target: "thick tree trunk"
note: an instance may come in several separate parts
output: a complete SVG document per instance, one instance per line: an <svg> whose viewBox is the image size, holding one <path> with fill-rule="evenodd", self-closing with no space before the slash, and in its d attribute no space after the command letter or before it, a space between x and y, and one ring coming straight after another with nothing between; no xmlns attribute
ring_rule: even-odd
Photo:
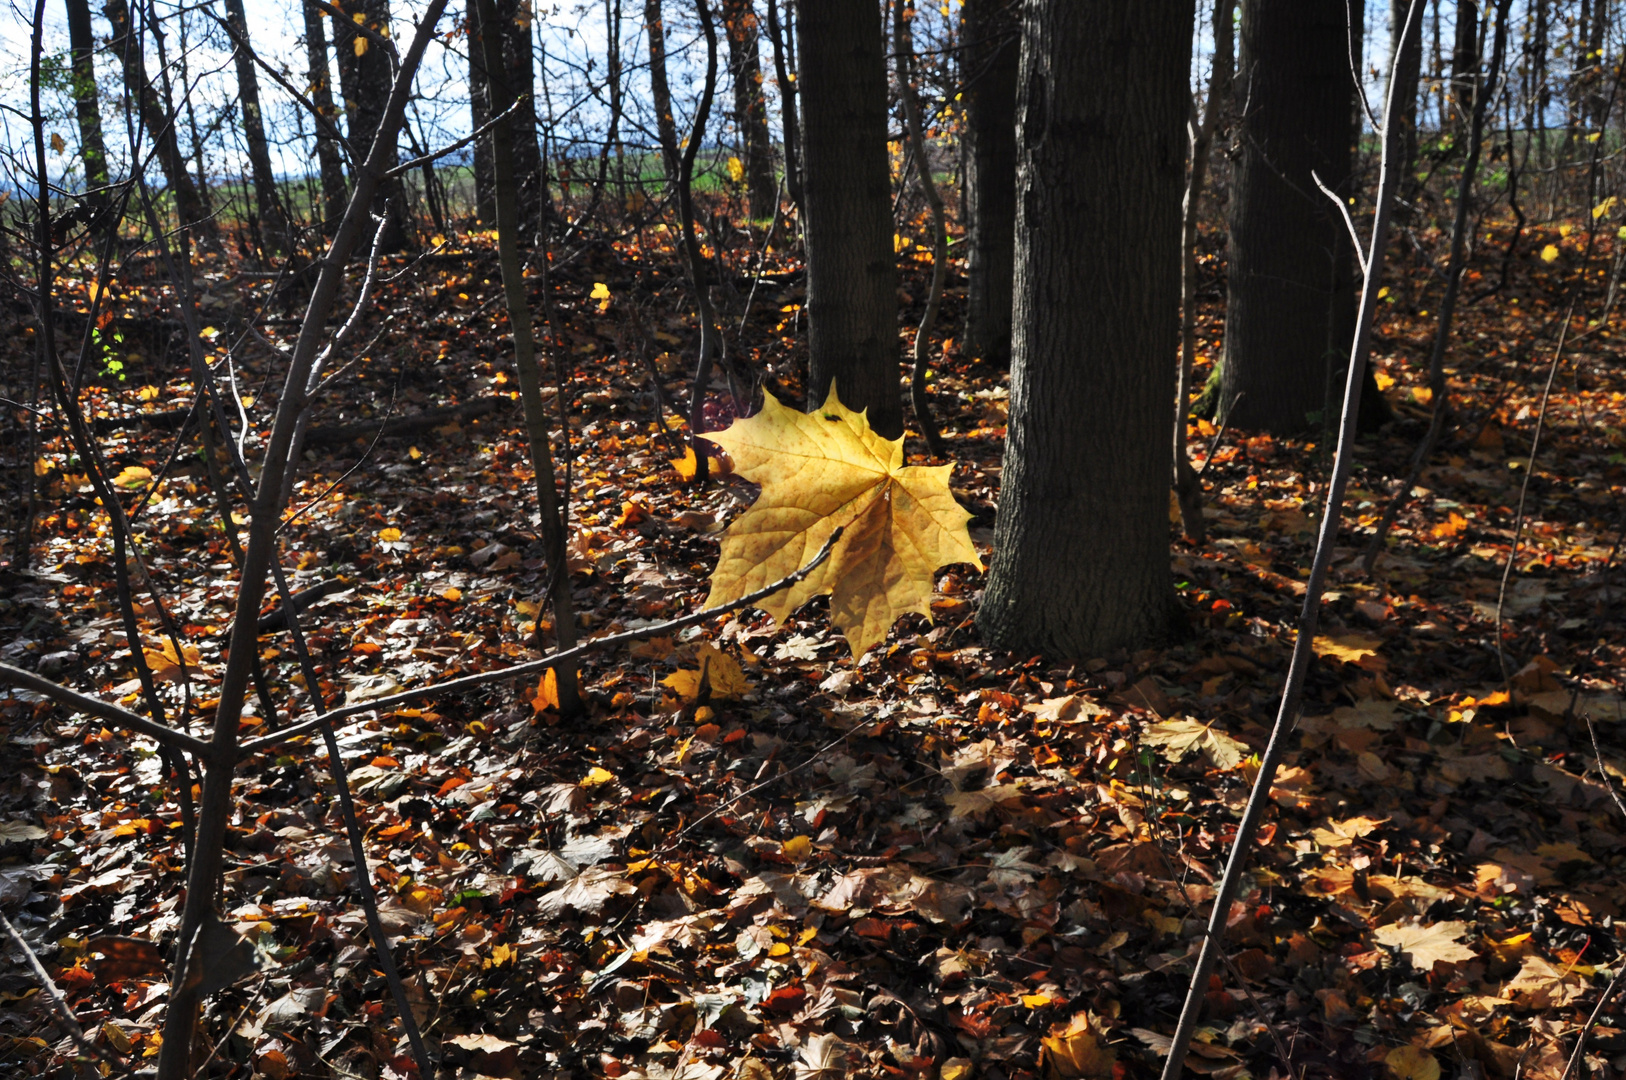
<svg viewBox="0 0 1626 1080"><path fill-rule="evenodd" d="M650 76L652 103L656 111L657 135L659 140L664 174L668 183L675 185L680 167L678 143L667 74L664 21L661 0L645 0L645 17L650 57Z"/></svg>
<svg viewBox="0 0 1626 1080"><path fill-rule="evenodd" d="M81 156L85 173L85 183L90 204L98 208L105 206L109 200L104 190L110 182L102 130L94 63L95 39L87 0L66 0L76 113L80 136Z"/></svg>
<svg viewBox="0 0 1626 1080"><path fill-rule="evenodd" d="M1018 124L1017 272L1010 413L992 566L977 626L991 646L1078 660L1147 641L1165 631L1174 609L1169 566L1170 402L1178 327L1180 230L1193 7L1190 0L1124 0L1087 4L1069 0L1034 0L1025 7Z"/></svg>
<svg viewBox="0 0 1626 1080"><path fill-rule="evenodd" d="M1477 82L1479 67L1479 11L1478 0L1458 0L1452 57L1452 112L1455 125L1465 133L1473 108L1474 88Z"/></svg>
<svg viewBox="0 0 1626 1080"><path fill-rule="evenodd" d="M113 27L112 50L119 58L126 86L138 112L139 120L156 147L159 164L174 200L180 223L196 235L201 244L217 250L219 246L218 227L209 213L187 168L187 163L180 150L173 119L162 106L145 68L143 37L132 25L126 0L107 0L103 10Z"/></svg>
<svg viewBox="0 0 1626 1080"><path fill-rule="evenodd" d="M339 145L334 136L338 129L339 115L332 93L330 64L322 10L307 1L303 6L308 78L311 100L320 116L333 128L330 132L321 122L316 123L315 143L320 175L322 197L321 226L323 234L331 236L345 210L347 193L344 169Z"/></svg>
<svg viewBox="0 0 1626 1080"><path fill-rule="evenodd" d="M466 20L468 31L469 84L472 119L471 129L476 130L484 126L491 118L489 82L486 77L486 63L479 35L479 0L468 0ZM490 226L496 219L496 206L494 188L492 139L489 135L478 139L473 144L472 163L475 194L475 214L481 223Z"/></svg>
<svg viewBox="0 0 1626 1080"><path fill-rule="evenodd" d="M503 62L501 100L519 103L510 125L513 141L513 163L518 184L519 218L517 241L526 246L537 241L550 215L550 203L538 134L539 126L535 102L535 65L530 33L531 5L523 0L494 0L500 26Z"/></svg>
<svg viewBox="0 0 1626 1080"><path fill-rule="evenodd" d="M902 402L899 385L897 280L887 139L887 73L880 10L874 0L821 0L799 4L804 168L804 224L807 261L810 358L807 401L815 406L824 400L833 379L841 402L856 410L867 410L871 427L889 439L903 433Z"/></svg>
<svg viewBox="0 0 1626 1080"><path fill-rule="evenodd" d="M1418 88L1421 72L1422 42L1420 33L1414 33L1405 45L1390 71L1390 79L1397 91L1391 98L1397 110L1393 121L1400 126L1398 132L1400 159L1394 164L1400 179L1399 196L1409 202L1413 185L1412 174L1418 151ZM1390 0L1390 42L1398 40L1405 25L1412 0Z"/></svg>
<svg viewBox="0 0 1626 1080"><path fill-rule="evenodd" d="M1181 273L1181 347L1175 403L1173 483L1187 539L1201 545L1206 536L1202 507L1202 483L1187 455L1186 444L1190 406L1190 389L1196 355L1197 289L1198 274L1197 251L1201 196L1206 183L1214 135L1230 99L1234 65L1234 13L1237 0L1215 0L1211 22L1214 46L1206 101L1201 119L1192 129L1185 191L1182 204Z"/></svg>
<svg viewBox="0 0 1626 1080"><path fill-rule="evenodd" d="M237 47L233 52L238 83L240 114L253 180L261 237L269 255L287 251L290 241L288 222L278 194L276 178L271 162L261 109L255 60L247 47ZM224 0L227 19L236 36L244 46L250 42L242 0Z"/></svg>
<svg viewBox="0 0 1626 1080"><path fill-rule="evenodd" d="M356 21L335 20L334 39L351 145L355 154L366 160L379 127L392 79L390 60L383 45L358 30ZM404 184L398 176L380 182L373 210L386 218L381 250L388 253L401 250L409 244L409 212ZM389 0L350 0L339 4L348 14L361 16L360 24L384 36L390 35ZM384 166L388 171L398 164L399 154L393 141L385 150Z"/></svg>
<svg viewBox="0 0 1626 1080"><path fill-rule="evenodd" d="M753 220L770 220L776 213L778 195L762 80L759 41L760 29L752 0L724 0L722 7L729 48L729 66L733 89L735 126L742 136L749 214Z"/></svg>
<svg viewBox="0 0 1626 1080"><path fill-rule="evenodd" d="M1355 259L1348 232L1335 204L1317 188L1317 178L1341 198L1349 198L1353 131L1345 0L1243 0L1240 57L1235 88L1241 148L1233 167L1229 212L1229 289L1219 406L1221 418L1233 427L1285 433L1302 431L1338 414L1355 315ZM1375 391L1362 397L1363 429L1377 425L1385 415L1381 397Z"/></svg>
<svg viewBox="0 0 1626 1080"><path fill-rule="evenodd" d="M962 103L964 111L962 213L966 233L968 289L963 351L1005 368L1010 361L1016 206L1016 166L1015 111L1021 36L1017 0L967 0L962 11Z"/></svg>

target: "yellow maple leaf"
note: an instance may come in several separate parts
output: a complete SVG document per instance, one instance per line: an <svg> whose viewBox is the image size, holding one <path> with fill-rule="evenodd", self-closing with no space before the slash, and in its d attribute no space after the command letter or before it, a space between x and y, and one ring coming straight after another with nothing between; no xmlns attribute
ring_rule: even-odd
<svg viewBox="0 0 1626 1080"><path fill-rule="evenodd" d="M1382 639L1358 633L1346 633L1335 635L1318 635L1313 640L1313 649L1320 656L1345 662L1360 664L1377 655L1377 650L1383 643Z"/></svg>
<svg viewBox="0 0 1626 1080"><path fill-rule="evenodd" d="M180 681L183 666L195 675L201 664L201 656L198 647L188 644L182 645L181 652L177 654L173 640L165 638L158 649L143 647L143 655L155 678L161 681Z"/></svg>
<svg viewBox="0 0 1626 1080"><path fill-rule="evenodd" d="M954 562L982 566L966 530L971 515L956 502L947 483L952 466L903 466L902 438L890 441L871 431L866 415L842 406L833 383L824 406L808 415L785 406L765 392L762 412L705 437L726 449L738 474L762 487L757 501L725 533L706 606L722 605L786 576L808 563L838 526L846 530L827 561L800 583L768 597L758 605L778 623L813 596L831 594L831 617L858 658L882 639L899 616L913 611L930 617L933 571Z"/></svg>

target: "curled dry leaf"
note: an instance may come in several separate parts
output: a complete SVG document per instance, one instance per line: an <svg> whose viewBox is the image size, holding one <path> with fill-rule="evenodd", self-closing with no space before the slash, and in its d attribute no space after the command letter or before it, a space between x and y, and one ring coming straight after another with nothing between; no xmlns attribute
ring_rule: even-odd
<svg viewBox="0 0 1626 1080"><path fill-rule="evenodd" d="M1413 967L1421 971L1430 971L1436 962L1463 963L1477 958L1473 950L1456 940L1467 932L1466 924L1460 921L1448 921L1426 926L1418 924L1394 924L1378 928L1372 936L1378 944L1394 949L1407 957Z"/></svg>

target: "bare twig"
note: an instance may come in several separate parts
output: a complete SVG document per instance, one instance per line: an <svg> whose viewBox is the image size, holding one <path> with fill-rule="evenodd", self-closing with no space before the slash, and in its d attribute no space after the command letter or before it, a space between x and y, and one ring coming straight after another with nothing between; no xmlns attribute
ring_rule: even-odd
<svg viewBox="0 0 1626 1080"><path fill-rule="evenodd" d="M256 753L295 737L317 730L321 725L362 713L389 708L430 697L462 691L490 683L537 673L558 665L575 663L581 657L631 642L668 634L706 621L713 617L751 606L770 595L800 582L826 561L844 531L838 527L811 561L792 574L737 600L654 625L594 639L544 658L499 670L474 674L338 708L279 732L246 742L241 746L244 754Z"/></svg>
<svg viewBox="0 0 1626 1080"><path fill-rule="evenodd" d="M0 924L18 947L22 950L30 968L65 1025L72 1040L83 1052L100 1060L123 1075L133 1075L131 1067L89 1040L60 990L53 981L33 950L9 920L0 913Z"/></svg>
<svg viewBox="0 0 1626 1080"><path fill-rule="evenodd" d="M1564 350L1576 300L1572 297L1549 365L1520 489L1509 553L1500 581L1494 621L1495 648L1504 684L1510 682L1511 674L1502 641L1505 604L1509 583L1521 544L1526 505L1534 465L1539 448L1551 391Z"/></svg>
<svg viewBox="0 0 1626 1080"><path fill-rule="evenodd" d="M208 756L208 745L196 737L155 722L117 705L79 692L7 663L0 662L0 685L10 685L40 694L79 711L154 739L162 744L204 757Z"/></svg>
<svg viewBox="0 0 1626 1080"><path fill-rule="evenodd" d="M1398 104L1395 80L1391 78L1382 133L1383 150L1369 251L1348 368L1340 431L1314 557L1306 588L1289 670L1284 684L1280 706L1213 902L1208 924L1162 1075L1163 1080L1178 1080L1209 990L1209 980L1221 949L1229 911L1235 898L1269 798L1268 794L1299 714L1304 683L1314 655L1312 643L1319 623L1320 606L1340 527L1343 498L1351 470L1360 399L1367 367L1378 286L1377 274L1387 243L1398 171L1394 162L1398 149L1399 125L1393 122ZM1401 48L1417 26L1422 0L1410 0L1407 20L1396 46Z"/></svg>

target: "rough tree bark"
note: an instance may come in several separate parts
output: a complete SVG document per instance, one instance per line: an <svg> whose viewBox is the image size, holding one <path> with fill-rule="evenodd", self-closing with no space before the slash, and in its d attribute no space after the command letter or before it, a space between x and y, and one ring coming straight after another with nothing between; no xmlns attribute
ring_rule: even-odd
<svg viewBox="0 0 1626 1080"><path fill-rule="evenodd" d="M468 34L469 86L471 110L471 130L478 130L490 121L491 116L489 83L485 75L486 63L479 35L479 0L468 0L465 24ZM472 150L472 165L475 194L475 215L480 222L489 226L496 218L491 136L475 139Z"/></svg>
<svg viewBox="0 0 1626 1080"><path fill-rule="evenodd" d="M763 87L759 43L760 29L752 0L723 0L722 11L729 47L729 66L733 90L735 127L742 135L749 215L755 221L769 220L775 216L778 195Z"/></svg>
<svg viewBox="0 0 1626 1080"><path fill-rule="evenodd" d="M1211 149L1220 118L1230 99L1234 62L1234 13L1237 0L1215 0L1212 15L1213 51L1208 89L1202 117L1191 128L1189 163L1182 209L1181 272L1181 351L1177 379L1173 451L1174 457L1173 485L1180 509L1184 534L1194 545L1204 542L1206 530L1202 511L1202 484L1186 452L1187 427L1190 410L1190 389L1196 354L1196 331L1197 245L1201 195L1206 182Z"/></svg>
<svg viewBox="0 0 1626 1080"><path fill-rule="evenodd" d="M337 130L339 117L332 93L330 64L322 11L307 0L303 5L308 82L311 101L320 115ZM344 168L339 143L319 122L316 126L315 140L322 195L321 231L330 237L345 209L347 192Z"/></svg>
<svg viewBox="0 0 1626 1080"><path fill-rule="evenodd" d="M80 147L89 204L97 209L106 206L108 201L105 189L110 182L102 130L94 63L95 39L87 0L66 0L76 114L80 137Z"/></svg>
<svg viewBox="0 0 1626 1080"><path fill-rule="evenodd" d="M146 128L146 136L154 142L160 167L173 198L180 220L204 247L219 248L218 227L209 213L187 168L187 163L180 150L173 120L162 106L157 92L149 79L145 68L143 35L132 24L126 0L107 0L103 10L114 29L110 47L120 61L126 87L134 102L141 125Z"/></svg>
<svg viewBox="0 0 1626 1080"><path fill-rule="evenodd" d="M1395 164L1401 184L1399 196L1403 201L1409 201L1410 181L1418 150L1418 87L1421 73L1422 43L1420 34L1415 34L1405 43L1390 74L1390 79L1397 93L1390 95L1395 103L1399 160ZM1390 0L1390 41L1396 40L1405 24L1412 0Z"/></svg>
<svg viewBox="0 0 1626 1080"><path fill-rule="evenodd" d="M664 19L660 0L645 0L645 18L650 58L650 74L652 103L656 111L657 135L660 146L664 174L669 184L675 184L680 166L677 138L667 74Z"/></svg>
<svg viewBox="0 0 1626 1080"><path fill-rule="evenodd" d="M1025 7L1018 111L1017 248L1010 416L992 565L977 624L987 643L1022 653L1081 659L1153 639L1166 630L1174 608L1169 566L1168 480L1171 466L1170 408L1179 298L1180 206L1184 175L1193 4L1188 0L1119 0L1084 5L1072 0L1036 0Z"/></svg>
<svg viewBox="0 0 1626 1080"><path fill-rule="evenodd" d="M966 233L968 287L963 352L1006 368L1010 361L1016 206L1016 164L1015 113L1020 42L1019 0L967 0L962 10L962 105L964 110L962 212Z"/></svg>
<svg viewBox="0 0 1626 1080"><path fill-rule="evenodd" d="M285 252L290 244L289 223L279 197L275 173L272 166L261 109L257 74L253 55L245 48L236 48L233 55L238 84L240 117L250 163L261 237L269 255ZM239 41L250 42L243 0L224 0L227 19Z"/></svg>
<svg viewBox="0 0 1626 1080"><path fill-rule="evenodd" d="M1479 60L1479 11L1478 0L1459 0L1456 12L1452 57L1452 110L1454 125L1465 133L1473 108L1474 88L1478 80Z"/></svg>
<svg viewBox="0 0 1626 1080"><path fill-rule="evenodd" d="M854 410L866 410L872 428L889 439L903 433L902 401L899 387L897 282L887 139L887 80L884 39L879 6L872 0L822 0L799 4L804 171L803 204L807 263L810 360L806 400L815 406L824 400L833 379L841 401Z"/></svg>
<svg viewBox="0 0 1626 1080"><path fill-rule="evenodd" d="M549 215L550 201L540 149L534 89L535 75L534 56L530 39L530 7L522 0L495 0L489 10L482 1L474 11L490 11L502 65L493 68L487 61L483 45L484 20L471 23L471 32L483 38L478 48L471 46L471 99L476 83L481 86L489 110L486 119L497 114L495 103L499 100L518 104L510 124L512 161L518 188L518 217L516 241L525 247L536 243ZM488 136L483 142L490 143L495 136Z"/></svg>
<svg viewBox="0 0 1626 1080"><path fill-rule="evenodd" d="M379 128L392 79L390 60L383 45L357 30L357 22L380 35L390 35L389 0L338 0L337 5L352 16L352 21L335 19L334 42L344 99L349 140L356 156L367 158ZM381 250L387 253L399 251L409 245L410 226L405 188L400 177L390 177L379 184L373 212L386 218ZM399 160L395 133L385 148L384 169L393 170Z"/></svg>
<svg viewBox="0 0 1626 1080"><path fill-rule="evenodd" d="M1355 259L1348 232L1336 206L1317 188L1317 180L1346 199L1351 179L1353 94L1345 0L1242 0L1239 72L1234 82L1241 148L1233 167L1229 212L1229 284L1224 357L1221 365L1219 409L1223 421L1237 428L1286 433L1304 430L1338 413L1355 314ZM1379 424L1386 414L1376 390L1362 396L1363 430Z"/></svg>
<svg viewBox="0 0 1626 1080"><path fill-rule="evenodd" d="M932 455L939 458L948 457L947 450L931 409L927 382L930 336L935 326L942 299L948 266L948 240L945 208L931 171L931 164L925 140L922 110L913 82L915 57L911 27L916 12L910 0L896 0L894 7L894 48L898 81L898 95L903 106L910 154L931 214L933 269L926 304L913 344L913 363L910 376L910 398L916 421Z"/></svg>

